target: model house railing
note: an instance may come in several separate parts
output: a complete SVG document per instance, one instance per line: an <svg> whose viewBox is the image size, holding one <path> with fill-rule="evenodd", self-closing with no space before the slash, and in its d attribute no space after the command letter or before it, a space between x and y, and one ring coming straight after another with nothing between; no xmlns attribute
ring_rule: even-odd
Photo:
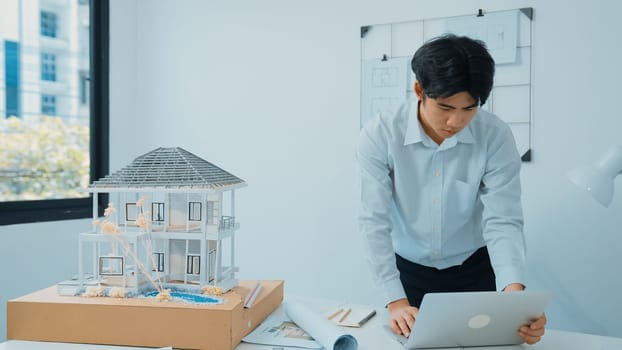
<svg viewBox="0 0 622 350"><path fill-rule="evenodd" d="M220 221L219 230L221 231L230 230L235 228L235 217L231 216L222 216Z"/></svg>

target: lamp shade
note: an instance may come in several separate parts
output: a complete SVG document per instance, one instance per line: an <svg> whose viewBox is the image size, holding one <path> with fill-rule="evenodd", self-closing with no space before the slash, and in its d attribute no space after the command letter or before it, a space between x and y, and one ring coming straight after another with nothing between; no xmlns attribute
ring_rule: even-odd
<svg viewBox="0 0 622 350"><path fill-rule="evenodd" d="M568 173L569 179L579 187L587 191L600 203L607 208L610 205L613 197L614 189L614 181L616 176L622 173L622 146L617 146L609 149L594 165L582 167L573 170Z"/></svg>

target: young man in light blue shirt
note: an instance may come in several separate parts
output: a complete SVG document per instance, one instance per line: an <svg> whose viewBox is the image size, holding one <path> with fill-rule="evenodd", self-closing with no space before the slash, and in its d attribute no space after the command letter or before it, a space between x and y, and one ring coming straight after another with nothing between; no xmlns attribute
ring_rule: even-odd
<svg viewBox="0 0 622 350"><path fill-rule="evenodd" d="M394 332L408 336L417 316L418 308L425 293L494 290L519 291L525 288L525 247L521 201L520 172L521 162L510 128L496 116L480 109L489 96L493 84L494 62L483 43L469 38L446 35L427 42L415 54L411 63L417 79L414 86L416 98L408 101L393 115L383 115L368 122L361 133L357 154L361 181L359 226L368 243L370 261L376 281L385 292L384 298L390 315L389 325ZM546 316L517 331L529 345L538 342L544 333Z"/></svg>

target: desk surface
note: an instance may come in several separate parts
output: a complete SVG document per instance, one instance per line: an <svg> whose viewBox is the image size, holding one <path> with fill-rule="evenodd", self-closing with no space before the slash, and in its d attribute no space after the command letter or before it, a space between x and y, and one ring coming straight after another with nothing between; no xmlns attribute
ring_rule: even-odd
<svg viewBox="0 0 622 350"><path fill-rule="evenodd" d="M532 346L525 345L488 347L472 347L468 350L601 350L622 350L622 338L615 338L563 331L547 329L542 341ZM360 350L404 350L401 344L393 340L381 327L386 321L386 315L381 314L374 317L361 328L351 328L347 331L357 338ZM0 344L0 350L134 350L145 349L156 350L153 348L147 348L78 344L20 341L8 341ZM241 343L235 350L274 350L273 346L263 346L245 343ZM295 348L286 348L276 347L276 349L290 350ZM458 348L452 348L444 350L455 350ZM172 349L170 347L161 349Z"/></svg>
<svg viewBox="0 0 622 350"><path fill-rule="evenodd" d="M622 338L607 337L587 334L547 329L544 336L540 342L534 345L496 346L461 348L471 350L622 350ZM360 328L348 328L348 333L352 334L358 341L358 350L404 350L403 346L388 335L383 327L388 317L383 310ZM254 344L242 343L234 350L272 350L277 349L281 350L281 347L266 346L262 346ZM317 311L323 309L334 309L336 304L332 305L331 302L314 300L309 303ZM300 348L283 348L283 350L300 350ZM455 350L460 348L452 348L440 349L434 350ZM281 311L282 305L275 312ZM321 304L322 308L318 308Z"/></svg>
<svg viewBox="0 0 622 350"><path fill-rule="evenodd" d="M548 330L541 342L533 346L524 345L492 347L468 348L470 350L622 350L622 339L554 330ZM21 341L12 340L0 344L0 350L140 350L156 350L153 348L145 348L114 346L41 342ZM359 350L403 350L402 346L384 334L381 329L373 330L371 321L366 326L355 330L351 333L359 340ZM235 350L273 350L273 346L261 346L242 342Z"/></svg>

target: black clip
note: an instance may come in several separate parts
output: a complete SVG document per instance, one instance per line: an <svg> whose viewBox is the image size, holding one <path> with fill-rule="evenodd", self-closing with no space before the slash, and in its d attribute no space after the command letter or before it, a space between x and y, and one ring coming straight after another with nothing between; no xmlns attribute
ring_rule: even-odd
<svg viewBox="0 0 622 350"><path fill-rule="evenodd" d="M382 61L387 61L388 59L387 55L385 54L383 54L381 60Z"/></svg>
<svg viewBox="0 0 622 350"><path fill-rule="evenodd" d="M477 17L483 17L484 15L483 11L482 9L478 9Z"/></svg>

